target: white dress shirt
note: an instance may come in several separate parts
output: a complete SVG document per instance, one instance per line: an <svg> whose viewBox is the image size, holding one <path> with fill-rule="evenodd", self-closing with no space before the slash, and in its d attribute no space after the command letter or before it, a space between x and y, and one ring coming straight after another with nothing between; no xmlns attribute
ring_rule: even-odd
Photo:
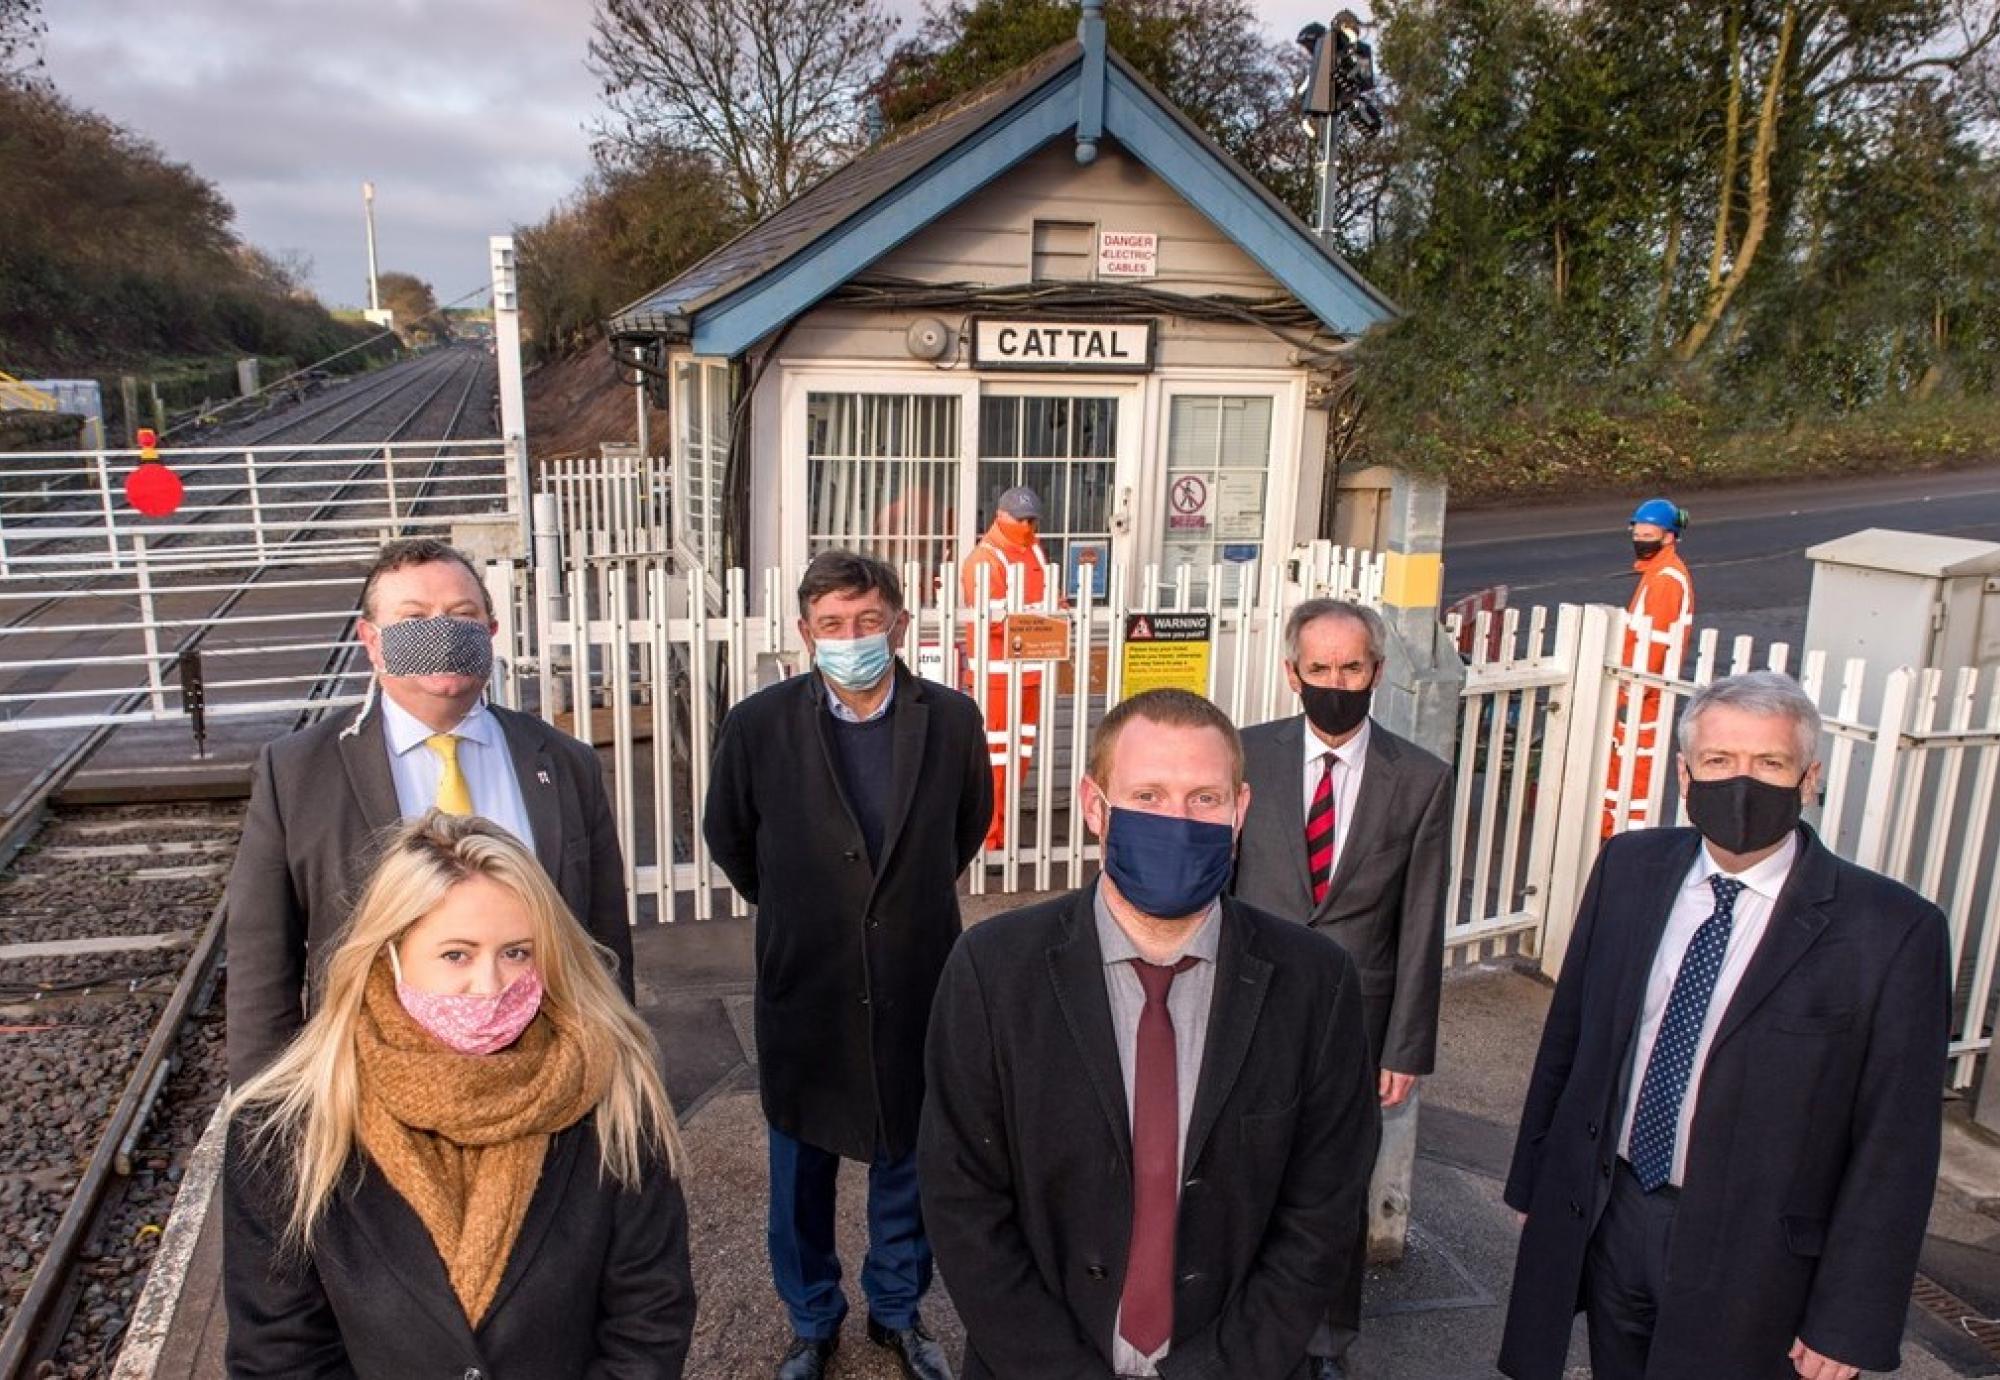
<svg viewBox="0 0 2000 1380"><path fill-rule="evenodd" d="M533 849L534 841L522 793L501 725L481 701L450 731L460 739L456 755L477 815L497 825ZM434 731L383 694L380 700L384 733L399 809L404 820L415 818L435 804L443 767L441 758L425 744Z"/></svg>
<svg viewBox="0 0 2000 1380"><path fill-rule="evenodd" d="M1303 723L1304 750L1303 785L1304 818L1310 818L1312 806L1324 768L1323 761L1330 756L1334 761L1333 798L1335 836L1333 866L1337 868L1348 838L1358 799L1373 722L1365 718L1357 733L1338 748L1329 748L1315 731L1309 719Z"/></svg>
<svg viewBox="0 0 2000 1380"><path fill-rule="evenodd" d="M1772 855L1740 874L1730 873L1714 860L1706 841L1677 893L1650 972L1629 1081L1618 1153L1629 1161L1631 1130L1643 1081L1679 970L1698 930L1716 910L1716 898L1708 878L1717 874L1732 877L1745 887L1734 903L1732 927L1720 971L1703 1021L1686 1091L1681 1104L1669 1183L1679 1188L1685 1172L1689 1137L1707 1059L1718 1028L1762 938L1799 850L1796 832Z"/></svg>
<svg viewBox="0 0 2000 1380"><path fill-rule="evenodd" d="M894 679L893 673L889 680L889 687L883 699L873 712L863 719L842 699L831 684L822 677L826 690L830 711L836 719L853 724L872 722L889 713L893 705Z"/></svg>

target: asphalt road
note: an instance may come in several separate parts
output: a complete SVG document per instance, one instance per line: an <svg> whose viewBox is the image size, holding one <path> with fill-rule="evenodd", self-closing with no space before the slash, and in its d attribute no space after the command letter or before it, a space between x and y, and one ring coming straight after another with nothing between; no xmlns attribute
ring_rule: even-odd
<svg viewBox="0 0 2000 1380"><path fill-rule="evenodd" d="M1676 493L1669 495L1690 511L1692 522L1681 546L1695 585L1697 628L1715 627L1727 638L1748 633L1761 645L1773 640L1798 645L1804 634L1813 566L1804 553L1813 545L1871 527L2000 542L2000 466L1974 469ZM1634 587L1627 524L1634 498L1450 512L1445 539L1445 587L1448 601L1499 583L1509 586L1509 607L1589 602L1625 603Z"/></svg>

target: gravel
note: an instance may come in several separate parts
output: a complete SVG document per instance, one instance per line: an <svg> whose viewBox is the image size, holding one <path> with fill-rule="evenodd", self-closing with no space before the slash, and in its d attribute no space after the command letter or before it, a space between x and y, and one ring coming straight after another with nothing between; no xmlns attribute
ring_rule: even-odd
<svg viewBox="0 0 2000 1380"><path fill-rule="evenodd" d="M192 938L166 948L0 960L0 1172L0 1326L11 1317L127 1084L192 948ZM0 878L0 945L100 936L200 930L220 899L224 878L220 865L189 877L145 877L146 869L227 862L239 826L236 806L180 805L63 810ZM139 1139L131 1178L113 1181L76 1269L78 1293L68 1332L36 1375L78 1380L108 1374L186 1162L225 1085L221 1002L215 999L181 1031L164 1093ZM83 859L57 850L219 839L225 848L214 854L159 851Z"/></svg>

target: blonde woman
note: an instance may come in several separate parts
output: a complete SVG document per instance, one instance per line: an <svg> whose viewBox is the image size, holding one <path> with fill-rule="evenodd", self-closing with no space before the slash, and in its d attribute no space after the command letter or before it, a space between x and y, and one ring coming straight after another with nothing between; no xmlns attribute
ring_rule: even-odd
<svg viewBox="0 0 2000 1380"><path fill-rule="evenodd" d="M480 819L429 813L393 836L327 966L323 1001L296 1041L233 1097L225 1185L225 1288L231 1380L400 1380L429 1375L567 1380L672 1380L682 1374L694 1313L675 1120L657 1071L655 1043L533 857L509 835Z"/></svg>

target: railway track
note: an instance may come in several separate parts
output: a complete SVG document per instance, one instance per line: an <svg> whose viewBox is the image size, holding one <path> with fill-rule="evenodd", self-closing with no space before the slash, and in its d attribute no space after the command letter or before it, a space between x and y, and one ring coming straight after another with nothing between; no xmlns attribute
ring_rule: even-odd
<svg viewBox="0 0 2000 1380"><path fill-rule="evenodd" d="M222 1031L222 888L240 826L240 805L218 802L70 807L54 803L62 787L117 731L105 726L70 743L0 827L0 931L0 1121L11 1133L0 1140L0 1380L53 1376L82 1380L108 1375L178 1186L181 1165L209 1119L225 1084ZM484 370L445 372L393 431L419 428L444 440L466 425ZM449 504L449 494L432 496L435 461L413 480L411 503ZM346 486L317 480L315 518L338 504ZM343 646L327 656L323 674L330 679L344 672L352 652ZM284 562L281 549L243 584ZM196 646L213 625L206 621L188 636ZM305 723L323 710L307 709L294 722ZM215 607L223 617L239 593Z"/></svg>

